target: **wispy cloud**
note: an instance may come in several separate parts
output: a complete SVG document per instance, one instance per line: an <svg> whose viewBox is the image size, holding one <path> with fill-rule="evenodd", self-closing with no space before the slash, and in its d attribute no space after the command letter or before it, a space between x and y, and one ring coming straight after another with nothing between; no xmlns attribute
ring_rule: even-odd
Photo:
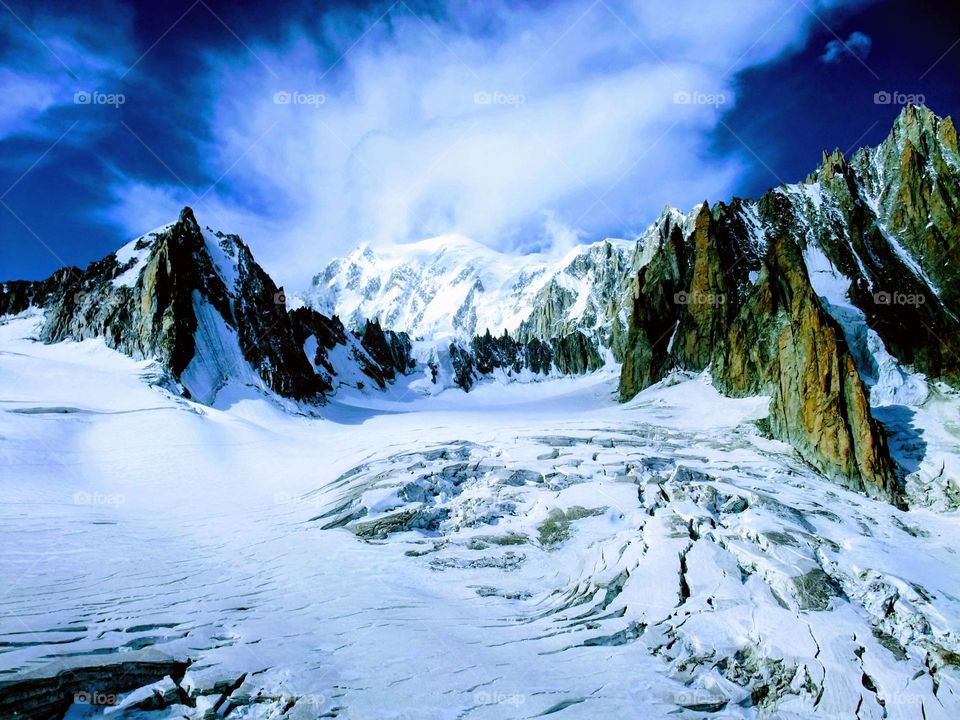
<svg viewBox="0 0 960 720"><path fill-rule="evenodd" d="M388 244L456 231L505 250L562 249L578 239L639 233L667 202L687 207L705 199L726 198L755 159L744 148L718 155L712 142L723 114L737 103L737 74L804 48L814 27L835 8L867 0L811 0L790 5L759 0L705 4L694 0L653 3L636 0L565 0L553 3L452 3L427 9L413 0L388 0L365 11L332 10L311 23L303 17L277 18L267 41L232 31L225 42L200 51L193 83L178 77L175 98L148 59L131 76L139 102L153 93L171 128L191 128L172 144L143 135L131 144L156 170L148 177L116 158L109 207L93 211L135 235L174 216L181 205L192 204L203 222L245 235L269 270L289 285L303 282L328 259L363 241ZM0 133L34 131L82 86L39 44L28 52L45 54L41 71L0 63L16 101L0 113ZM123 53L127 40L104 43L47 28L44 32L93 79L85 84L107 90L138 51ZM177 29L162 42L177 43ZM192 174L181 171L185 157Z"/></svg>
<svg viewBox="0 0 960 720"><path fill-rule="evenodd" d="M6 49L0 61L0 85L3 89L3 101L0 105L0 140L19 135L41 138L56 138L64 130L54 116L58 110L86 105L106 105L107 95L116 96L120 91L120 77L125 70L124 58L131 53L128 30L129 14L118 7L104 14L103 23L88 31L64 18L35 12L28 14L7 6L0 9L0 35ZM80 142L98 130L95 115L87 117L92 120L79 126L75 141Z"/></svg>
<svg viewBox="0 0 960 720"><path fill-rule="evenodd" d="M846 40L836 39L832 40L827 43L821 56L821 61L827 64L833 64L838 63L847 57L855 57L863 60L867 58L872 46L872 39L867 35L858 31L853 31Z"/></svg>

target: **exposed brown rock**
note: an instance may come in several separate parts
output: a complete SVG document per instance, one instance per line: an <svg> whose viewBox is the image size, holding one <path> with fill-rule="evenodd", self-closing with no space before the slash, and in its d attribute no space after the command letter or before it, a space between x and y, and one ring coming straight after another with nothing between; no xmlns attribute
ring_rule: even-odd
<svg viewBox="0 0 960 720"><path fill-rule="evenodd" d="M873 153L873 169L879 168L882 176L875 179L879 193L880 218L900 240L938 291L948 309L956 315L960 315L960 226L957 219L960 214L960 172L956 130L950 118L941 119L927 108L910 105L901 112L890 135ZM857 159L862 174L870 170L864 153L859 153Z"/></svg>
<svg viewBox="0 0 960 720"><path fill-rule="evenodd" d="M771 394L770 426L774 435L793 444L805 459L826 474L862 491L900 501L897 479L880 426L871 418L868 382L876 382L878 369L867 345L867 332L874 331L889 352L909 369L960 385L960 161L954 124L921 107L909 106L901 113L889 137L877 148L860 150L849 161L839 150L824 152L821 165L802 185L780 186L747 208L737 202L701 208L687 237L663 238L649 262L638 270L621 383L621 397L628 399L675 368L697 371L710 367L718 388L732 395ZM808 275L807 262L817 271L816 279ZM683 303L669 303L670 296L683 297Z"/></svg>
<svg viewBox="0 0 960 720"><path fill-rule="evenodd" d="M802 457L826 475L836 478L855 489L899 502L900 494L893 465L881 430L871 416L867 393L839 326L822 307L809 282L799 249L794 241L781 237L772 241L753 292L730 327L726 341L718 344L713 357L713 376L720 391L735 396L771 394L770 427L773 435L794 445Z"/></svg>
<svg viewBox="0 0 960 720"><path fill-rule="evenodd" d="M798 243L783 235L768 243L760 266L752 248L731 238L729 216L738 212L722 205L712 211L702 206L689 239L674 233L639 275L628 349L621 378L621 396L626 400L676 367L696 371L711 367L718 389L733 396L771 395L770 426L773 435L794 445L803 458L823 472L859 490L899 501L896 477L881 430L871 418L867 393L839 326L825 310L810 283ZM755 285L743 281L748 270L760 267Z"/></svg>

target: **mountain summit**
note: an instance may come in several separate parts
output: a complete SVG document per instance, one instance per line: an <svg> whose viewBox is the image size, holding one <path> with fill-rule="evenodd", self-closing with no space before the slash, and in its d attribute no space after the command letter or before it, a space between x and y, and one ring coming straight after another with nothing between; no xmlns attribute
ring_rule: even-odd
<svg viewBox="0 0 960 720"><path fill-rule="evenodd" d="M249 249L238 236L202 229L188 206L175 221L138 238L84 270L66 267L44 282L5 282L0 295L0 311L15 314L35 305L45 311L40 337L45 343L101 337L107 345L133 357L155 359L166 374L166 383L186 397L211 406L221 396L251 390L315 404L334 388L336 371L327 360L326 353L338 345L345 347L347 363L357 363L369 377L382 385L384 375L408 369L405 356L401 368L384 369L371 359L358 340L347 336L338 320L310 314L288 315L283 292L254 260ZM402 346L399 335L390 337Z"/></svg>

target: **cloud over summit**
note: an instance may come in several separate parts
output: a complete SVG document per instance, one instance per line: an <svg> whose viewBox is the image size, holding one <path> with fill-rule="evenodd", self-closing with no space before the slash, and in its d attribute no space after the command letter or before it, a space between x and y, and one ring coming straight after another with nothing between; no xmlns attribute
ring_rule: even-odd
<svg viewBox="0 0 960 720"><path fill-rule="evenodd" d="M737 143L732 151L718 152L714 139L725 113L737 104L739 73L802 50L819 17L864 0L828 0L792 5L759 1L703 3L692 0L653 3L636 0L565 0L549 3L420 3L402 0L332 10L310 16L296 10L261 14L241 28L236 18L197 6L152 49L143 37L105 46L134 45L131 57L147 52L123 81L130 93L115 131L131 156L106 159L110 203L90 212L134 235L175 216L181 205L191 204L203 223L244 235L268 269L288 284L302 283L328 260L362 242L395 243L455 231L502 250L562 250L574 239L638 234L666 203L688 207L705 199L727 198L756 159L753 150ZM117 76L115 54L80 41L74 42L107 79ZM0 119L10 129L44 114L41 99L22 102ZM202 19L222 40L193 50L192 36ZM175 49L181 69L173 72L158 59Z"/></svg>

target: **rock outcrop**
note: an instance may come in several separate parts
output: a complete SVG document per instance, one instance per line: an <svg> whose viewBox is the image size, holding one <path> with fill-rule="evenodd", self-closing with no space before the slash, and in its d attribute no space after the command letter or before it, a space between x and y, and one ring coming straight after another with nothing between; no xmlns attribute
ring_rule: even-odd
<svg viewBox="0 0 960 720"><path fill-rule="evenodd" d="M343 363L336 360L346 357L348 370L358 370L382 389L399 375L407 374L416 364L411 356L411 343L406 334L383 330L377 323L368 323L364 333L356 334L347 330L337 316L330 318L310 308L297 308L290 313L295 338L299 346L303 348L323 381L327 391L336 389L340 384L357 384L350 372L344 373Z"/></svg>
<svg viewBox="0 0 960 720"><path fill-rule="evenodd" d="M406 333L383 329L378 321L368 319L360 336L362 346L377 365L383 376L384 380L394 380L397 374L405 374L416 365L411 355L412 345L410 340Z"/></svg>
<svg viewBox="0 0 960 720"><path fill-rule="evenodd" d="M602 356L608 349L616 361L621 361L625 344L627 320L623 300L629 296L629 280L630 254L624 251L623 244L606 240L588 246L568 259L562 270L551 277L534 295L529 313L513 334L521 341L539 340L554 343L558 354L557 366L564 374L578 374L594 369L593 363L583 363L577 357Z"/></svg>
<svg viewBox="0 0 960 720"><path fill-rule="evenodd" d="M848 160L839 152L825 153L820 167L803 183L778 187L757 200L700 207L679 223L665 215L648 233L634 267L632 309L620 385L622 399L628 399L675 368L699 371L709 368L719 389L731 395L768 394L772 397L770 427L775 436L791 443L810 464L855 488L899 502L900 489L881 426L871 417L871 405L902 403L914 371L955 384L960 380L960 296L957 274L960 263L960 157L953 122L913 105L903 110L889 136L879 147L863 149Z"/></svg>
<svg viewBox="0 0 960 720"><path fill-rule="evenodd" d="M960 154L955 126L951 118L940 118L926 108L910 105L900 114L889 137L878 148L861 150L852 159L850 165L856 177L861 178L871 205L875 211L881 227L896 237L938 292L939 296L952 313L960 315L960 271L956 262L960 237L960 224L956 221L960 210L960 187L957 182Z"/></svg>
<svg viewBox="0 0 960 720"><path fill-rule="evenodd" d="M837 479L859 491L900 502L900 489L882 430L871 415L867 390L857 371L839 324L824 310L809 281L798 246L790 238L779 237L771 242L756 284L710 355L714 380L720 390L732 396L771 395L770 426L773 435L792 444L802 456L824 474Z"/></svg>
<svg viewBox="0 0 960 720"><path fill-rule="evenodd" d="M717 388L731 396L771 395L770 427L775 436L793 444L805 459L826 474L856 488L893 499L900 496L881 430L870 416L868 395L838 324L824 310L810 283L799 245L786 235L769 239L761 258L759 244L748 241L741 203L699 208L691 235L685 239L675 227L664 239L661 249L639 273L626 358L621 374L621 396L628 399L675 368L700 371L711 367Z"/></svg>
<svg viewBox="0 0 960 720"><path fill-rule="evenodd" d="M20 297L27 295L47 311L40 337L47 342L102 337L107 345L138 359L155 359L167 370L173 383L187 396L212 403L220 389L250 366L254 379L279 395L300 400L317 400L324 387L295 342L280 290L254 260L248 248L237 236L202 231L190 208L184 208L177 222L135 240L120 251L95 262L82 272L62 270ZM241 381L250 384L248 376Z"/></svg>
<svg viewBox="0 0 960 720"><path fill-rule="evenodd" d="M448 355L453 383L467 392L477 381L498 371L508 378L526 373L546 377L552 373L566 375L587 373L602 368L604 361L592 339L585 333L577 332L543 341L536 337L525 340L516 340L505 331L502 335L495 337L488 331L483 335L476 336L469 344L454 342L449 345Z"/></svg>
<svg viewBox="0 0 960 720"><path fill-rule="evenodd" d="M191 662L167 657L161 653L145 649L105 656L99 663L94 656L62 659L31 673L22 674L14 680L0 681L0 718L28 718L40 720L60 720L74 707L86 705L92 713L117 704L123 694L167 677L179 684Z"/></svg>
<svg viewBox="0 0 960 720"><path fill-rule="evenodd" d="M135 358L156 360L165 370L172 388L202 403L213 404L223 388L232 384L310 403L322 402L323 394L336 389L338 373L326 356L339 345L348 346L347 362L355 361L381 387L409 366L409 340L395 333L374 332L366 343L386 360L372 358L359 339L347 334L336 318L287 313L284 292L254 260L250 250L239 237L201 228L190 208L183 208L178 221L139 238L83 270L66 267L42 282L13 281L0 285L0 312L18 313L33 305L46 311L40 337L46 342L102 338L107 345ZM309 359L304 347L309 337L319 338L317 354Z"/></svg>
<svg viewBox="0 0 960 720"><path fill-rule="evenodd" d="M960 384L960 152L954 123L922 107L907 106L882 144L853 154L827 153L806 182L780 186L758 199L701 206L686 214L668 208L634 245L608 240L575 250L558 262L525 258L516 266L488 248L459 237L434 239L378 253L367 247L333 263L315 279L306 308L287 313L284 296L238 237L201 229L188 207L175 222L133 242L84 270L65 267L43 282L9 282L0 285L0 314L17 313L35 305L46 310L41 336L47 342L95 337L134 357L156 359L168 372L172 386L202 402L213 402L222 388L233 382L312 403L344 384L360 387L368 379L381 387L413 367L413 344L406 334L385 329L379 323L428 333L440 343L418 345L435 381L467 389L484 376L575 374L596 370L611 358L623 361L619 392L625 401L676 369L710 371L717 387L728 395L770 395L770 432L793 445L807 462L851 487L900 502L897 472L871 407L908 403L929 378ZM319 306L347 307L348 330L335 314Z"/></svg>
<svg viewBox="0 0 960 720"><path fill-rule="evenodd" d="M43 307L56 299L64 287L81 276L83 271L76 267L67 266L56 271L48 278L42 281L34 281L14 280L0 283L0 316L18 314L32 307Z"/></svg>

